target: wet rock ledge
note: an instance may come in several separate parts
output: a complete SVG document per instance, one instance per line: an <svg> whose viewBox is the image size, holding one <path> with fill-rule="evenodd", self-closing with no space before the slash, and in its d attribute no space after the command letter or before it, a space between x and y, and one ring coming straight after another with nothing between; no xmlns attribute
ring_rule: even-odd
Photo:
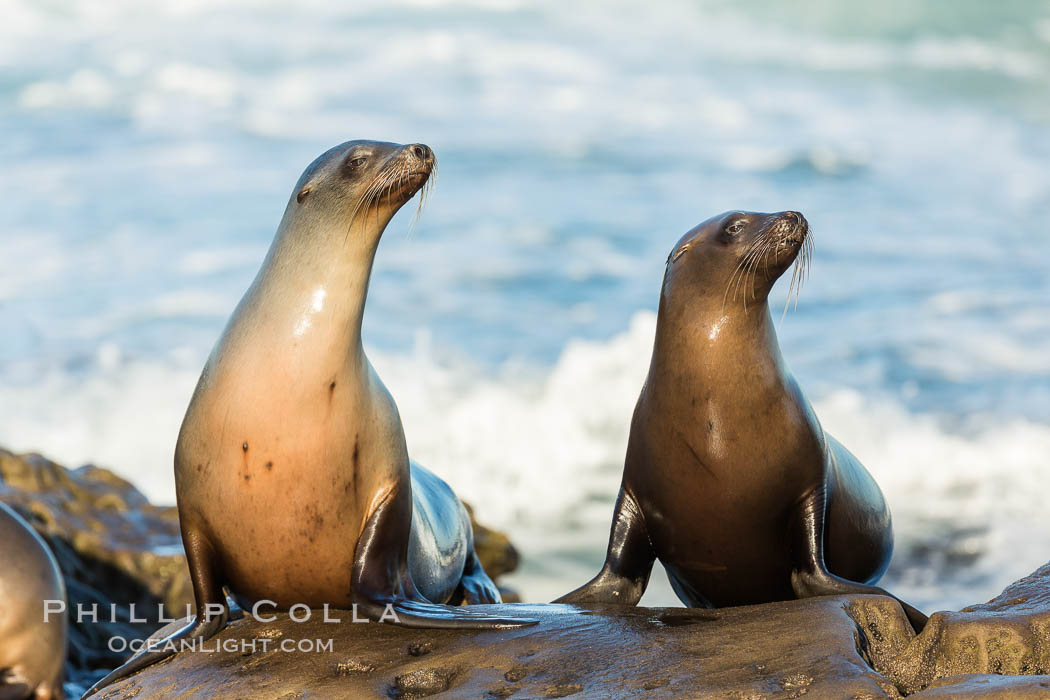
<svg viewBox="0 0 1050 700"><path fill-rule="evenodd" d="M1047 613L993 604L969 612L937 614L924 634L915 638L896 602L876 596L822 598L714 611L640 608L579 610L565 605L511 605L515 612L540 618L537 627L488 632L422 631L377 624L328 624L317 615L301 624L282 616L270 624L241 619L218 636L218 653L183 653L105 690L100 698L367 698L371 697L520 698L730 698L751 700L798 697L867 700L879 698L1050 698L1050 675L997 675L1050 672L1050 639L1044 621ZM1032 585L1044 588L1048 581L1044 575L1021 584L1010 595L1029 597ZM281 642L294 649L303 643L313 651L281 651Z"/></svg>
<svg viewBox="0 0 1050 700"><path fill-rule="evenodd" d="M959 611L935 613L923 633L915 636L896 602L879 596L829 597L719 610L608 608L588 610L556 605L511 605L511 611L541 620L535 627L483 632L412 630L379 624L325 623L319 611L304 623L279 614L271 623L245 619L233 623L209 644L210 651L184 652L103 690L99 698L158 698L275 699L399 697L519 698L729 698L757 700L800 697L866 700L881 698L1050 698L1050 617L1050 563L988 602ZM16 456L0 450L0 498L27 516L54 549L66 576L72 607L78 602L141 602L144 610L159 602L178 607L190 598L174 509L154 507L128 483L95 466L69 471L39 456ZM117 607L123 617L116 622L72 626L67 691L73 694L122 659L105 649L108 636L144 637L155 625L131 625L125 606ZM482 555L486 566L498 574L517 562L507 538L479 527L493 554Z"/></svg>

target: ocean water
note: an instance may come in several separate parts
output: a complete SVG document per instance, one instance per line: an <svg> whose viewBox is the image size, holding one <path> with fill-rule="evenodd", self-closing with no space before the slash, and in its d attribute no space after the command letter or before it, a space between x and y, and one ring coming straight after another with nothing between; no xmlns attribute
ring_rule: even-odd
<svg viewBox="0 0 1050 700"><path fill-rule="evenodd" d="M1050 461L1050 2L894 1L872 4L812 2L521 2L513 0L355 2L352 10L321 2L2 0L0 31L0 445L38 451L71 465L92 461L123 473L157 501L173 501L171 460L177 429L203 361L262 260L291 188L305 165L326 148L353 137L428 143L439 156L440 179L418 223L407 210L394 220L380 246L364 324L369 355L399 403L412 455L448 479L485 522L508 531L523 551L523 568L511 580L529 600L548 600L588 579L602 561L633 406L648 364L663 264L673 242L694 224L726 209L802 210L816 235L812 276L797 305L777 326L785 355L828 429L860 457L880 481L894 512L898 548L885 584L925 609L954 608L981 600L1050 559L1050 516L1045 505ZM659 572L645 603L675 602ZM785 300L786 279L774 293L774 309Z"/></svg>

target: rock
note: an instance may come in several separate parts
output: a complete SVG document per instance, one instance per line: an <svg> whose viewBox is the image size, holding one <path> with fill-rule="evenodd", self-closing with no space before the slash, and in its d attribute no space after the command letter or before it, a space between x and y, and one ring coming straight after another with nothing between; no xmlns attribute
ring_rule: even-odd
<svg viewBox="0 0 1050 700"><path fill-rule="evenodd" d="M1050 676L1011 676L976 674L971 674L941 679L933 682L927 689L908 697L920 700L948 699L1015 700L1025 700L1050 697Z"/></svg>
<svg viewBox="0 0 1050 700"><path fill-rule="evenodd" d="M419 669L397 676L394 681L394 695L403 696L415 697L431 695L448 690L457 673L457 669L443 668Z"/></svg>
<svg viewBox="0 0 1050 700"><path fill-rule="evenodd" d="M938 612L932 615L924 631L902 647L876 656L875 666L893 680L903 692L913 693L933 685L940 679L967 674L1027 675L1050 674L1050 563L1028 576L1014 583L988 603L972 606L957 612Z"/></svg>
<svg viewBox="0 0 1050 700"><path fill-rule="evenodd" d="M20 513L43 536L57 558L66 583L70 609L74 614L79 604L87 612L97 605L98 623L87 619L78 624L75 614L71 616L66 678L76 687L84 687L125 661L128 653L107 648L110 638L144 639L159 627L158 615L161 603L168 617L182 617L193 598L175 507L154 506L130 483L107 470L90 465L71 470L35 454L19 456L0 448L0 499ZM479 558L493 579L516 568L519 554L506 536L473 521ZM513 591L506 591L508 599L516 597Z"/></svg>
<svg viewBox="0 0 1050 700"><path fill-rule="evenodd" d="M302 625L283 616L265 625L248 618L235 623L215 638L224 650L215 653L183 652L108 689L104 697L156 697L172 694L195 698L282 698L301 691L307 697L421 697L440 693L443 698L582 697L725 698L760 700L802 697L865 700L888 698L1050 698L1050 677L1044 667L1050 643L1050 626L1045 624L1050 604L1050 564L1010 587L991 602L956 613L936 613L923 633L916 637L897 602L882 596L836 596L715 610L605 607L588 610L559 605L513 605L511 611L541 619L537 627L493 631L413 630L378 624L325 624L319 612ZM307 649L288 654L274 645L245 654L243 644L264 638Z"/></svg>
<svg viewBox="0 0 1050 700"><path fill-rule="evenodd" d="M899 698L892 683L869 666L857 640L862 636L849 611L858 606L879 609L869 617L907 627L898 605L887 597L858 598L823 598L718 610L608 608L586 611L564 605L511 605L511 613L538 617L542 621L535 627L492 631L414 630L379 624L325 624L319 611L307 623L294 623L285 614L265 626L279 629L282 642L292 648L303 642L308 650L288 654L274 644L245 657L243 645L257 639L261 623L247 618L230 625L214 641L225 650L214 653L186 651L108 688L105 697L256 698L266 700L301 691L307 697L422 697L438 693L443 698L522 697L526 698L593 697L631 697L642 692L649 698ZM364 672L346 673L335 671L349 659ZM424 656L414 652L423 638L431 645Z"/></svg>

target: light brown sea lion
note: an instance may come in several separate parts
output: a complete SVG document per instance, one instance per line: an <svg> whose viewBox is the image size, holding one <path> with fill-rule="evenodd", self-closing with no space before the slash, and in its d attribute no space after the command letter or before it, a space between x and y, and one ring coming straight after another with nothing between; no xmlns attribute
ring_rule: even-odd
<svg viewBox="0 0 1050 700"><path fill-rule="evenodd" d="M22 518L4 503L0 503L0 700L48 700L64 697L62 686L63 668L66 654L67 626L65 587L56 559L44 541Z"/></svg>
<svg viewBox="0 0 1050 700"><path fill-rule="evenodd" d="M208 360L185 417L176 447L175 472L180 523L199 612L210 606L218 613L210 617L202 613L174 638L207 638L225 626L229 613L224 586L239 600L273 601L279 609L299 604L357 610L359 615L412 627L494 628L533 623L529 620L488 615L441 603L498 603L501 597L475 555L469 516L447 484L410 460L397 407L364 353L360 329L376 246L389 220L427 181L436 161L429 146L353 140L328 151L307 168L295 187L267 257ZM144 653L99 682L94 690L171 654L160 650Z"/></svg>
<svg viewBox="0 0 1050 700"><path fill-rule="evenodd" d="M616 504L606 562L596 578L555 602L637 604L645 589L655 558L663 563L677 596L689 607L720 607L832 594L890 594L873 585L885 572L892 554L891 514L874 479L851 453L824 430L781 355L767 301L772 285L810 245L807 220L797 212L766 214L739 212L724 213L700 224L680 239L667 259L650 370L633 415L621 490ZM920 629L927 619L921 612L901 602L914 628Z"/></svg>

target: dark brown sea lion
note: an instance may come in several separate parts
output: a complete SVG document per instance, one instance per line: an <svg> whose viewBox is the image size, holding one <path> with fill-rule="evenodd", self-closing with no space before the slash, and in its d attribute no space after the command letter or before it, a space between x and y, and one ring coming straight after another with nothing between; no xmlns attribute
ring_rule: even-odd
<svg viewBox="0 0 1050 700"><path fill-rule="evenodd" d="M56 559L39 535L18 514L0 502L0 700L49 700L63 697L62 680L66 652L67 626L65 587Z"/></svg>
<svg viewBox="0 0 1050 700"><path fill-rule="evenodd" d="M663 563L677 596L689 607L720 607L832 594L890 594L874 585L889 565L893 545L890 512L874 479L851 453L825 431L781 356L767 300L773 284L810 245L807 220L796 211L771 214L729 212L705 221L681 238L668 258L660 301L651 367L633 416L621 490L616 504L606 562L596 578L555 602L637 604L645 589L655 558ZM920 629L927 619L921 612L901 602L914 628Z"/></svg>
<svg viewBox="0 0 1050 700"><path fill-rule="evenodd" d="M268 255L209 358L184 419L175 453L175 475L181 528L199 612L210 606L215 615L201 614L175 638L208 638L226 624L229 612L223 586L239 599L273 601L279 609L299 604L358 610L357 615L414 627L495 628L533 623L529 620L494 616L442 603L500 603L499 593L476 557L468 514L447 484L409 459L398 408L363 352L361 326L370 274L379 239L391 218L428 180L436 160L428 146L353 140L329 150L307 168L294 189ZM97 688L171 654L158 650L137 657L99 683Z"/></svg>

